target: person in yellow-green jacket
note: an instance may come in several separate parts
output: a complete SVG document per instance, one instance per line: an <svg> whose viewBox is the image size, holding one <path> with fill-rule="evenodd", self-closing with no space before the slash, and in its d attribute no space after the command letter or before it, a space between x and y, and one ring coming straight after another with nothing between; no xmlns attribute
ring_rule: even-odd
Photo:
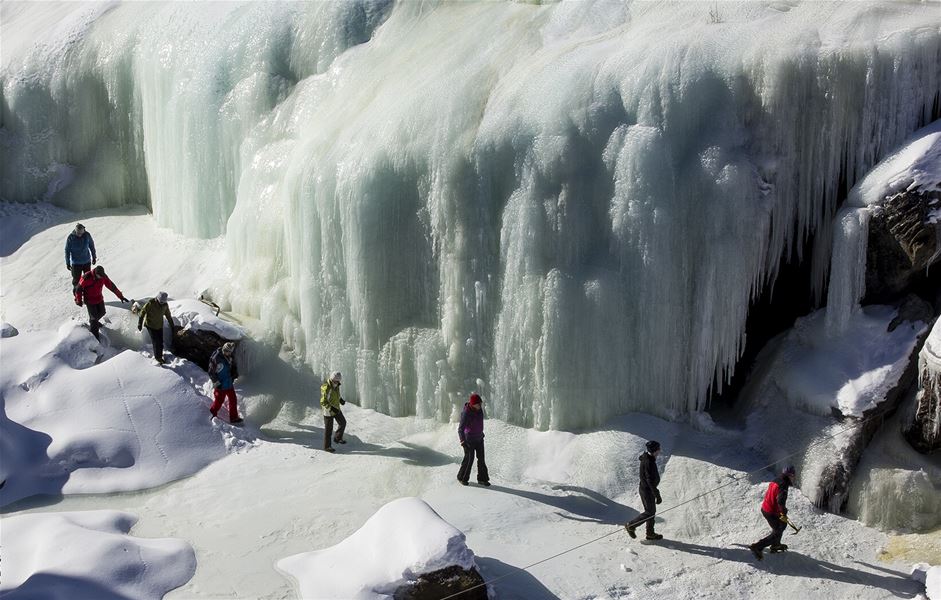
<svg viewBox="0 0 941 600"><path fill-rule="evenodd" d="M161 291L154 297L144 304L140 311L138 330L142 331L142 326L146 326L152 342L155 360L160 364L164 364L163 347L163 319L168 320L172 333L176 329L167 303L168 297L166 292Z"/></svg>
<svg viewBox="0 0 941 600"><path fill-rule="evenodd" d="M345 404L345 400L340 396L341 372L334 372L329 380L322 384L320 403L323 412L324 424L324 451L331 452L335 451L331 444L331 440L341 445L347 443L343 438L346 425L346 420L340 409L341 405ZM334 419L336 419L338 425L337 432L333 436L333 427Z"/></svg>

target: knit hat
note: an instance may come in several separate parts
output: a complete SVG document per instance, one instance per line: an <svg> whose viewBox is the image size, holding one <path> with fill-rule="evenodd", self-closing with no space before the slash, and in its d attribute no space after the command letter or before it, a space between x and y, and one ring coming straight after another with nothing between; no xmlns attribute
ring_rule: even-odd
<svg viewBox="0 0 941 600"><path fill-rule="evenodd" d="M105 270L104 270L103 266L99 265L94 268L94 272L97 276L101 277L106 276Z"/></svg>
<svg viewBox="0 0 941 600"><path fill-rule="evenodd" d="M646 448L649 453L655 452L661 449L661 446L659 442L654 440L651 440L646 443Z"/></svg>
<svg viewBox="0 0 941 600"><path fill-rule="evenodd" d="M788 475L792 476L796 475L796 470L794 466L795 465L789 465L783 470L782 475Z"/></svg>
<svg viewBox="0 0 941 600"><path fill-rule="evenodd" d="M156 299L157 298L158 302L165 304L166 303L168 298L168 294L163 291L158 292Z"/></svg>
<svg viewBox="0 0 941 600"><path fill-rule="evenodd" d="M222 350L224 354L230 354L234 352L235 347L235 343L233 342L227 342L222 345Z"/></svg>
<svg viewBox="0 0 941 600"><path fill-rule="evenodd" d="M333 372L330 379L338 383L341 382L342 377L340 372Z"/></svg>
<svg viewBox="0 0 941 600"><path fill-rule="evenodd" d="M469 403L472 407L474 405L478 405L482 404L482 400L480 395L479 394L475 392L470 395Z"/></svg>

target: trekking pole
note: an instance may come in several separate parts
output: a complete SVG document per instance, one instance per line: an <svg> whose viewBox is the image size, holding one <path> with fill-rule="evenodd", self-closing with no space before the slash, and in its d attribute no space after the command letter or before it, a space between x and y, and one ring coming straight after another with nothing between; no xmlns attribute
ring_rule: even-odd
<svg viewBox="0 0 941 600"><path fill-rule="evenodd" d="M782 514L780 517L780 520L785 523L794 530L794 534L799 533L802 528L794 525L788 518L787 516Z"/></svg>

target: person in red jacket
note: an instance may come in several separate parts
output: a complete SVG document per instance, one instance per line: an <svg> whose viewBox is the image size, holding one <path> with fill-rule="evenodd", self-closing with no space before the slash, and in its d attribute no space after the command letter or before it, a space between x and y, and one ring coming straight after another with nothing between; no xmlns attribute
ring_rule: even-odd
<svg viewBox="0 0 941 600"><path fill-rule="evenodd" d="M103 267L99 265L92 270L87 272L82 275L75 289L75 303L79 306L85 305L89 316L89 329L96 339L100 339L99 332L101 325L100 320L105 314L105 307L103 293L103 287L107 287L124 303L130 302L107 276Z"/></svg>
<svg viewBox="0 0 941 600"><path fill-rule="evenodd" d="M794 465L789 465L784 470L781 475L768 485L761 508L761 512L772 529L771 533L764 538L748 547L759 561L763 558L762 550L769 546L772 552L787 549L780 542L787 525L783 518L788 514L786 505L789 487L795 483L796 471Z"/></svg>

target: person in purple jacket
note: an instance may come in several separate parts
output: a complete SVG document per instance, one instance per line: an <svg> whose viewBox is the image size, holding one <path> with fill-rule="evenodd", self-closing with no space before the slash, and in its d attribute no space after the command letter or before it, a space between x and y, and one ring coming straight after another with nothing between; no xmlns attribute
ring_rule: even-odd
<svg viewBox="0 0 941 600"><path fill-rule="evenodd" d="M458 431L459 440L464 452L464 457L456 479L463 485L467 485L473 465L475 453L477 458L477 480L480 485L490 486L488 469L485 462L484 441L484 415L481 396L475 392L471 394L469 401L465 404L461 414Z"/></svg>

